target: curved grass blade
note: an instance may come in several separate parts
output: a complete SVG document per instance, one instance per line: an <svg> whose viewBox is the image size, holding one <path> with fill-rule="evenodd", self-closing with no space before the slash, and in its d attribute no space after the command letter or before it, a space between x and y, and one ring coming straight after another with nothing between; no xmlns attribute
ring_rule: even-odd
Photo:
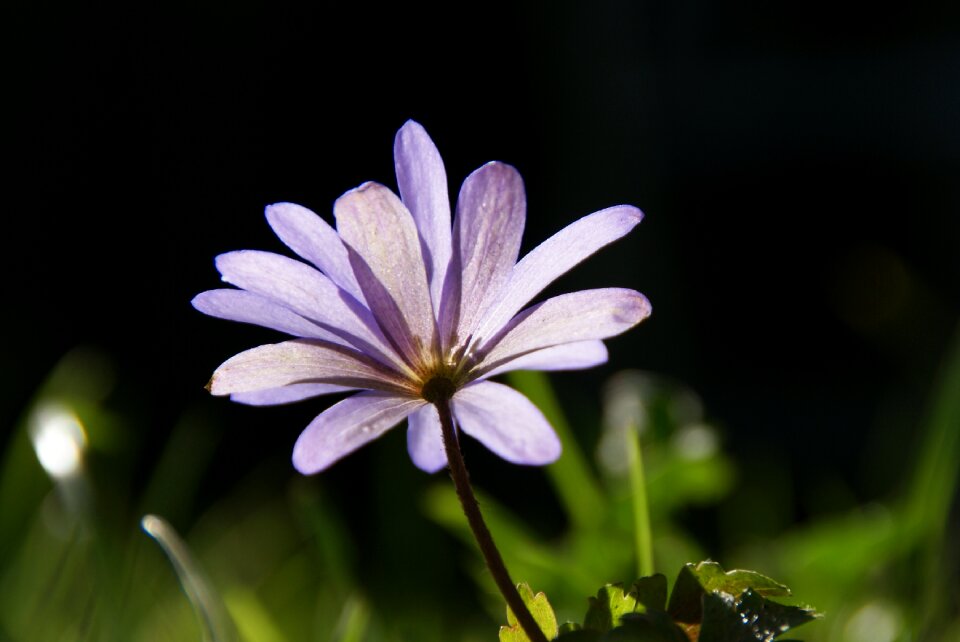
<svg viewBox="0 0 960 642"><path fill-rule="evenodd" d="M142 529L158 543L172 564L183 589L202 624L204 642L236 642L237 638L236 631L219 596L212 588L193 558L187 546L168 522L162 518L155 515L145 515L141 521Z"/></svg>

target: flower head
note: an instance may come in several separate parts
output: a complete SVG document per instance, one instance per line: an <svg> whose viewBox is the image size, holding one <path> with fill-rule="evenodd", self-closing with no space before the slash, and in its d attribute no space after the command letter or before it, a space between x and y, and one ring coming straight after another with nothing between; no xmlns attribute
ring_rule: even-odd
<svg viewBox="0 0 960 642"><path fill-rule="evenodd" d="M359 391L321 412L300 435L293 452L294 466L303 473L317 473L407 418L408 451L417 467L432 472L445 467L446 459L435 400L447 398L460 429L509 462L538 465L550 463L560 455L560 442L542 414L525 396L489 378L509 370L565 370L591 367L605 362L608 354L601 340L621 333L650 315L650 305L640 292L617 288L587 290L557 296L523 309L544 287L597 250L628 233L642 218L640 210L630 206L611 207L579 219L517 261L527 208L521 175L509 165L493 161L476 170L462 183L452 227L445 169L436 147L420 124L409 120L396 135L394 153L400 198L383 185L368 182L338 198L334 207L336 230L305 207L284 202L266 207L267 221L281 240L307 263L263 251L235 251L218 256L215 263L224 281L238 288L206 291L193 298L193 306L210 316L261 325L297 338L257 347L231 357L216 370L208 386L213 395L230 395L234 401L255 405L282 404L334 392Z"/></svg>

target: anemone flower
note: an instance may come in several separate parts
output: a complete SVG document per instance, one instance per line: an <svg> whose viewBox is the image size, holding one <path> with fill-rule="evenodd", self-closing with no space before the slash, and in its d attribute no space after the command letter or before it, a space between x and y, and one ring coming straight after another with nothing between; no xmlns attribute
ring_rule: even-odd
<svg viewBox="0 0 960 642"><path fill-rule="evenodd" d="M218 367L208 385L210 393L253 405L281 404L332 393L359 391L326 409L307 426L294 446L293 463L304 474L317 473L406 419L408 452L416 466L433 473L448 464L437 401L448 402L457 426L503 459L520 464L543 465L559 458L560 441L542 414L524 395L490 378L510 370L571 370L605 363L608 355L602 340L624 332L649 315L651 306L641 293L623 288L592 289L560 295L523 309L549 284L597 250L628 233L643 217L638 208L622 205L598 211L570 224L517 262L526 213L525 191L519 172L510 165L492 161L468 175L461 188L452 225L444 162L422 125L409 120L395 136L394 157L400 197L381 184L369 182L343 194L334 204L335 229L307 208L286 202L267 206L266 217L274 232L303 262L270 252L243 250L219 255L215 262L223 280L239 289L215 289L195 296L192 305L207 315L272 328L296 338L243 351Z"/></svg>

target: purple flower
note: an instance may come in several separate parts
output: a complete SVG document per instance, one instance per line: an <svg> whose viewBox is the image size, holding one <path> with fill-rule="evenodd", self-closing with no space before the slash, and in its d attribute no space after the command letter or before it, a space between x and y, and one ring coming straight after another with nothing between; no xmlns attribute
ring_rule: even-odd
<svg viewBox="0 0 960 642"><path fill-rule="evenodd" d="M213 395L230 395L234 401L254 405L282 404L330 393L360 390L319 414L301 434L293 450L293 465L304 474L317 473L407 418L408 451L415 465L431 473L444 467L446 460L437 408L430 401L452 393L451 405L458 427L504 459L519 464L543 465L558 459L561 449L558 438L539 410L523 395L488 378L510 370L569 370L596 366L608 358L601 340L622 333L651 314L648 300L636 291L614 287L563 294L523 309L547 285L602 247L625 235L643 218L640 210L619 205L588 215L563 229L516 262L527 208L521 175L510 165L492 161L473 172L462 184L452 228L445 170L439 152L421 125L409 120L395 136L394 155L400 198L383 185L369 182L344 194L335 203L336 230L307 208L284 202L266 207L267 221L282 241L310 264L264 251L235 251L218 256L215 263L224 281L239 288L211 290L194 297L193 306L207 315L264 326L298 338L240 352L217 368L208 386Z"/></svg>

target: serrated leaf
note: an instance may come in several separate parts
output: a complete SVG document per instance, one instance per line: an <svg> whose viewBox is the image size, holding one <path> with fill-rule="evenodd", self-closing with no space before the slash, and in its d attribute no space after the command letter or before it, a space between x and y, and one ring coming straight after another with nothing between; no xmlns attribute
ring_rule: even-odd
<svg viewBox="0 0 960 642"><path fill-rule="evenodd" d="M667 582L666 578L662 573L638 579L633 585L631 592L634 596L636 601L648 609L656 609L661 611L665 610L667 595Z"/></svg>
<svg viewBox="0 0 960 642"><path fill-rule="evenodd" d="M664 642L689 642L689 639L664 610L651 609L644 613L625 614L622 618L622 625L602 638L603 642L611 641Z"/></svg>
<svg viewBox="0 0 960 642"><path fill-rule="evenodd" d="M659 637L657 634L645 629L641 629L622 627L618 627L602 635L597 642L664 642L663 638Z"/></svg>
<svg viewBox="0 0 960 642"><path fill-rule="evenodd" d="M559 632L556 616L543 591L535 595L529 585L521 582L517 587L521 597L536 622L548 640L556 638ZM531 642L517 620L512 610L507 606L507 626L501 626L499 633L499 642Z"/></svg>
<svg viewBox="0 0 960 642"><path fill-rule="evenodd" d="M584 619L584 628L605 632L619 626L621 617L625 614L636 612L638 605L636 597L629 593L625 593L622 584L617 584L607 584L599 590L597 596L589 599L589 607Z"/></svg>
<svg viewBox="0 0 960 642"><path fill-rule="evenodd" d="M734 597L738 596L749 587L758 595L767 596L783 596L791 594L787 587L761 574L744 570L736 570L725 572L720 565L714 562L705 561L698 564L687 564L681 570L672 592L667 610L676 621L691 624L699 623L702 618L702 597L704 593L708 594L718 592Z"/></svg>
<svg viewBox="0 0 960 642"><path fill-rule="evenodd" d="M669 601L667 611L675 621L687 624L699 624L702 618L702 598L704 591L692 569L695 565L687 564L681 570L674 585Z"/></svg>
<svg viewBox="0 0 960 642"><path fill-rule="evenodd" d="M747 589L738 597L718 592L703 595L703 617L698 642L769 642L789 630L819 617L813 610L780 604L768 600L751 589Z"/></svg>
<svg viewBox="0 0 960 642"><path fill-rule="evenodd" d="M768 577L756 572L747 570L732 570L725 573L720 565L714 562L705 561L696 565L692 570L703 588L708 592L719 591L736 596L749 588L754 592L765 597L791 595L788 587L775 581Z"/></svg>
<svg viewBox="0 0 960 642"><path fill-rule="evenodd" d="M577 629L564 632L563 631L557 639L557 642L600 642L602 634L598 631L585 629Z"/></svg>

